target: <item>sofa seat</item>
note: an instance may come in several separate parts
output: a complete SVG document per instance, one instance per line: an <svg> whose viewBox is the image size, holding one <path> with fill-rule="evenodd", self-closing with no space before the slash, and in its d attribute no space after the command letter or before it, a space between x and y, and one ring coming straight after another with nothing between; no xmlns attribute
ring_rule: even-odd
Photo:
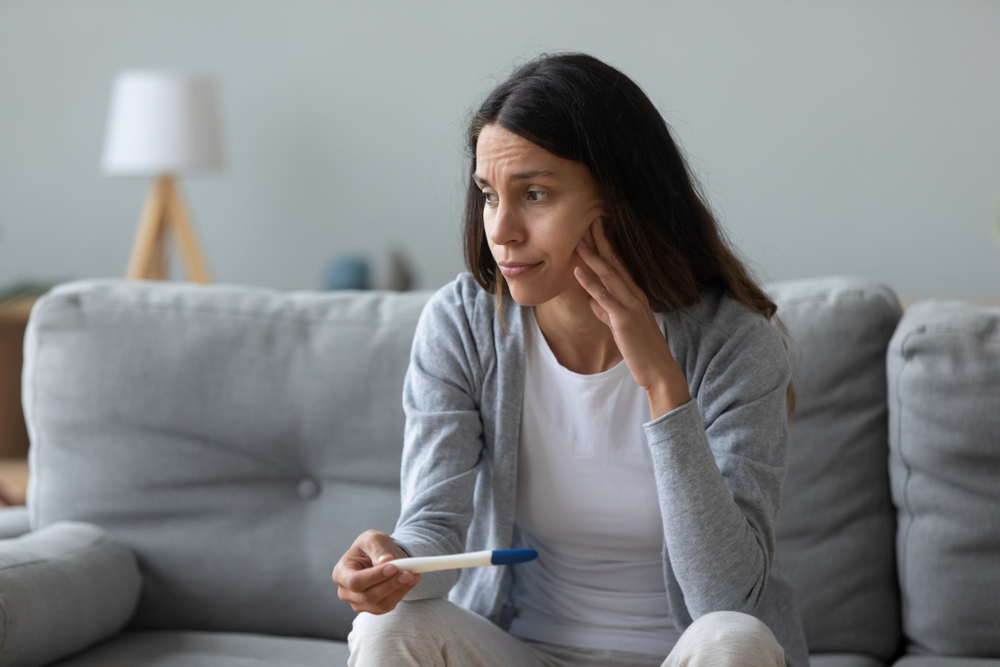
<svg viewBox="0 0 1000 667"><path fill-rule="evenodd" d="M893 663L891 667L1000 667L1000 660L996 659L968 658L935 656L905 656ZM810 667L883 667L883 663L873 657L855 654L811 654L810 659Z"/></svg>
<svg viewBox="0 0 1000 667"><path fill-rule="evenodd" d="M873 657L859 654L837 653L827 653L823 654L810 654L810 667L884 667L884 663Z"/></svg>
<svg viewBox="0 0 1000 667"><path fill-rule="evenodd" d="M130 631L70 659L57 663L51 667L128 667L141 664L154 664L158 667L257 667L265 665L314 666L346 665L349 655L346 642L238 633L157 631L153 632ZM1000 660L927 656L907 656L896 662L892 667L1000 667ZM811 654L810 667L883 667L883 663L873 657L856 654Z"/></svg>
<svg viewBox="0 0 1000 667"><path fill-rule="evenodd" d="M56 663L52 667L133 667L137 665L156 665L160 667L259 667L277 665L300 666L317 666L346 665L349 654L347 643L338 641L296 638L240 633L165 631L143 632L129 631L67 660Z"/></svg>
<svg viewBox="0 0 1000 667"><path fill-rule="evenodd" d="M989 658L952 657L942 656L905 656L894 663L893 667L1000 667L1000 659Z"/></svg>
<svg viewBox="0 0 1000 667"><path fill-rule="evenodd" d="M346 665L349 655L346 642L238 633L160 631L150 632L129 631L68 660L53 664L52 667L131 667L135 665L155 664L159 667L257 667L276 664L292 666ZM1000 660L963 658L908 656L895 663L892 667L1000 667ZM856 654L814 654L810 656L810 667L883 667L883 663L873 657Z"/></svg>

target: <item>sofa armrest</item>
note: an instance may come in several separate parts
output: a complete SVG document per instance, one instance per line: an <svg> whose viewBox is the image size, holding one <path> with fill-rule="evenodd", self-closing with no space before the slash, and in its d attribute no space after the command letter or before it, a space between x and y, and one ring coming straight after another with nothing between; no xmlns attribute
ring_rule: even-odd
<svg viewBox="0 0 1000 667"><path fill-rule="evenodd" d="M113 541L105 531L91 524L76 522L58 522L14 539L0 541L0 663L5 667L26 667L41 666L79 651L120 631L133 615L141 590L141 578L134 555L128 548Z"/></svg>
<svg viewBox="0 0 1000 667"><path fill-rule="evenodd" d="M27 508L24 506L0 507L0 539L8 539L18 537L27 533L30 531L30 522Z"/></svg>

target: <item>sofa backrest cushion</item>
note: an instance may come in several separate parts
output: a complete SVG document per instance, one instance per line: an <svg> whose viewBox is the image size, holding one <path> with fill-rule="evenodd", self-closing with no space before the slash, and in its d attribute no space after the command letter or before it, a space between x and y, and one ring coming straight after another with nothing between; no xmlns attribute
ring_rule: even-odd
<svg viewBox="0 0 1000 667"><path fill-rule="evenodd" d="M887 363L888 374L892 492L900 516L897 548L903 607L903 627L912 652L944 655L1000 658L1000 426L1000 308L984 308L957 301L924 300L909 308L891 341Z"/></svg>
<svg viewBox="0 0 1000 667"><path fill-rule="evenodd" d="M399 513L399 474L404 416L400 397L416 322L430 292L288 292L233 286L105 280L68 283L55 289L35 304L26 338L23 396L31 441L28 504L34 529L63 519L100 524L138 556L144 587L133 627L244 631L344 639L355 614L338 596L330 572L356 536L369 527L391 532Z"/></svg>
<svg viewBox="0 0 1000 667"><path fill-rule="evenodd" d="M885 360L887 346L903 310L889 287L859 278L837 276L777 283L766 287L794 340L792 352L796 410L789 432L789 464L777 529L778 563L795 588L811 653L863 653L887 661L900 647L900 628L894 545L896 519L889 489Z"/></svg>

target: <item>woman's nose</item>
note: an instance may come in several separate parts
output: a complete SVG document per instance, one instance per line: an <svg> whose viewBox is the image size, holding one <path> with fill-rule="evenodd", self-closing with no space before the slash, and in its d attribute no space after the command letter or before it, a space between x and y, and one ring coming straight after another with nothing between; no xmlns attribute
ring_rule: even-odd
<svg viewBox="0 0 1000 667"><path fill-rule="evenodd" d="M489 240L495 245L502 245L523 240L523 228L522 221L516 210L506 205L501 201L494 212L492 226L488 231Z"/></svg>

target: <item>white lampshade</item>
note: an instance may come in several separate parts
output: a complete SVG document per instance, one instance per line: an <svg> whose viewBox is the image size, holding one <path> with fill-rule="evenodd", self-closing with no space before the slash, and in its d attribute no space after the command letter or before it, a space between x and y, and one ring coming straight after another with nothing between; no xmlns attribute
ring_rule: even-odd
<svg viewBox="0 0 1000 667"><path fill-rule="evenodd" d="M167 72L143 71L128 71L120 74L115 81L110 106L103 157L103 172L112 176L152 176L190 171L221 169L224 161L219 99L215 80L203 77L189 77Z"/></svg>

